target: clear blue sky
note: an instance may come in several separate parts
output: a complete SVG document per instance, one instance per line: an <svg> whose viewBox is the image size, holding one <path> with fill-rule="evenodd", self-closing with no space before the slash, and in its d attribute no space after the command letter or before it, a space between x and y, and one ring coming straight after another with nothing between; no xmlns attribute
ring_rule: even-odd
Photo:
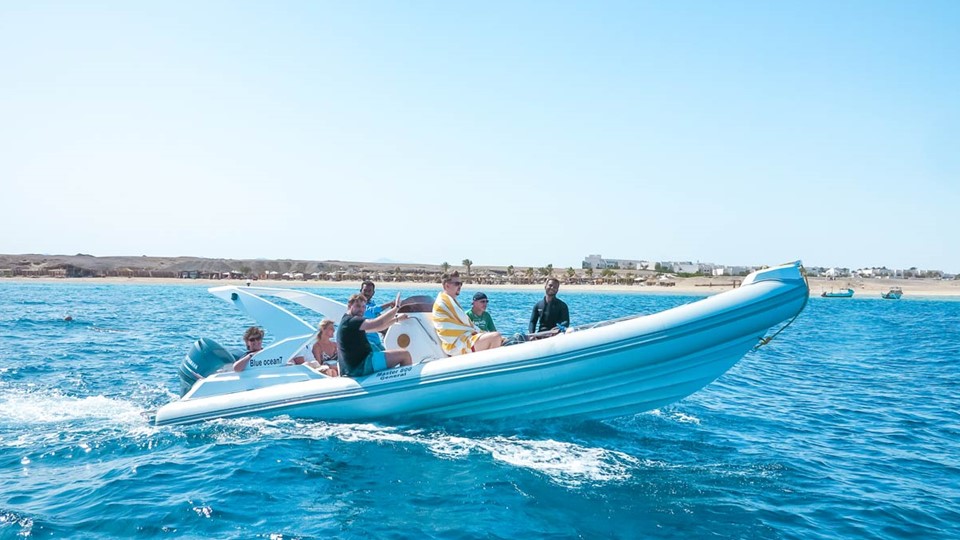
<svg viewBox="0 0 960 540"><path fill-rule="evenodd" d="M0 191L2 198L0 252L359 260L490 265L577 267L588 253L617 258L768 265L802 258L808 266L909 266L960 273L960 1L678 2L319 2L60 2L0 0Z"/></svg>

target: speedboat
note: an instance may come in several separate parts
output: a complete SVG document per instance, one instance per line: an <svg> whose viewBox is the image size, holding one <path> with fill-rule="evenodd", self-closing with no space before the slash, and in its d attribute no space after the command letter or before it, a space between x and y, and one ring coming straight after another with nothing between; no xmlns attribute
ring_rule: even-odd
<svg viewBox="0 0 960 540"><path fill-rule="evenodd" d="M183 397L158 409L152 421L157 425L193 423L212 419L247 416L272 417L283 415L334 422L409 421L414 418L495 420L540 419L579 417L598 419L634 414L668 405L694 393L722 375L750 351L768 342L798 316L808 301L809 289L799 261L754 272L744 279L740 287L661 312L572 327L553 336L454 357L445 356L431 321L432 299L421 295L403 300L399 311L409 316L389 328L383 340L387 349L403 348L410 352L414 363L357 378L330 377L306 364L289 363L311 347L316 333L314 327L279 303L291 302L316 315L340 321L346 305L305 291L275 288L231 286L211 288L209 292L239 308L279 340L256 354L243 372L221 371L234 357L210 340L198 340L183 362L180 375L184 382Z"/></svg>
<svg viewBox="0 0 960 540"><path fill-rule="evenodd" d="M825 292L827 291L822 292L821 296L827 298L851 298L854 294L854 290L850 288L847 288L839 291L835 291Z"/></svg>
<svg viewBox="0 0 960 540"><path fill-rule="evenodd" d="M881 293L881 297L884 299L900 299L903 293L901 287L892 287L885 293Z"/></svg>

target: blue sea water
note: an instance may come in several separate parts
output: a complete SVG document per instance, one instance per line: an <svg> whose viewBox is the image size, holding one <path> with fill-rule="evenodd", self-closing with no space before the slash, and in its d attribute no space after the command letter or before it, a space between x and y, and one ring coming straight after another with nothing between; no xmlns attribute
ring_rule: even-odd
<svg viewBox="0 0 960 540"><path fill-rule="evenodd" d="M0 538L412 538L959 538L960 522L960 302L946 300L812 299L803 314L770 344L749 355L717 381L687 399L659 410L606 421L583 419L533 423L339 424L283 418L223 420L188 426L150 427L141 415L177 398L176 367L192 341L203 335L239 347L242 331L253 322L196 286L92 283L0 283ZM659 310L694 301L698 297L562 292L576 324ZM492 291L490 310L504 333L522 331L537 293ZM318 293L345 300L353 289L321 289ZM382 283L376 299L387 302L397 291Z"/></svg>

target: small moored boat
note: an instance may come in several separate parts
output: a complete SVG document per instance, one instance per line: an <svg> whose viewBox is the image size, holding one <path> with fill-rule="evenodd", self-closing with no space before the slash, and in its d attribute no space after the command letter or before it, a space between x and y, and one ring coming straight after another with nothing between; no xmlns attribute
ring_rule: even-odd
<svg viewBox="0 0 960 540"><path fill-rule="evenodd" d="M738 288L652 315L640 315L572 328L556 336L454 357L445 357L430 319L431 297L415 297L405 300L399 309L410 317L390 327L383 341L388 349L403 348L412 354L414 365L385 370L361 378L329 377L305 364L288 365L288 361L313 344L315 327L268 298L280 298L339 322L346 305L300 290L229 286L210 289L211 293L237 306L279 340L256 354L244 372L207 372L229 364L234 357L208 339L196 343L181 367L185 395L157 410L153 421L158 425L190 423L225 417L282 415L329 421L408 421L412 418L526 419L580 416L598 419L638 413L671 404L701 389L735 365L746 353L772 339L767 333L776 326L781 332L805 307L810 292L798 262L750 273Z"/></svg>
<svg viewBox="0 0 960 540"><path fill-rule="evenodd" d="M825 292L827 291L822 292L821 296L827 298L851 298L854 294L854 290L851 288L847 288L839 291L835 291Z"/></svg>
<svg viewBox="0 0 960 540"><path fill-rule="evenodd" d="M885 299L900 299L903 293L902 289L899 287L892 287L885 293L881 293L881 297Z"/></svg>

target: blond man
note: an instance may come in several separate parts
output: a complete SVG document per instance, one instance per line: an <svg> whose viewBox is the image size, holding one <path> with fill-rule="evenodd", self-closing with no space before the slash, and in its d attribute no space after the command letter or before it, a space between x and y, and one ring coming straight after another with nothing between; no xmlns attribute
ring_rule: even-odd
<svg viewBox="0 0 960 540"><path fill-rule="evenodd" d="M432 320L440 338L443 351L450 356L460 355L499 347L503 341L499 332L479 332L456 300L463 285L458 271L442 275L442 290L438 295L433 307Z"/></svg>

